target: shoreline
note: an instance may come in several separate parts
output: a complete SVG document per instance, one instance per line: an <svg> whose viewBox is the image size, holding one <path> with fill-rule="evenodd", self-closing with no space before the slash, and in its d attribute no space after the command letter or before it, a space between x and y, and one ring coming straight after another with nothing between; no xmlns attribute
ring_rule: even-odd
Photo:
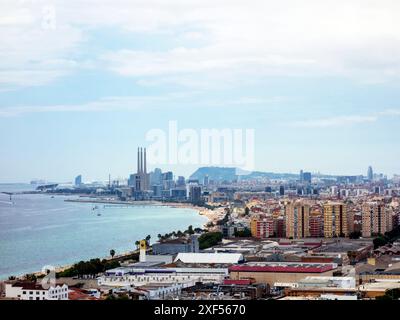
<svg viewBox="0 0 400 320"><path fill-rule="evenodd" d="M223 208L209 209L188 203L173 202L169 203L158 201L122 201L118 200L89 198L83 199L66 199L63 201L69 202L101 204L117 205L136 206L159 206L182 209L190 209L196 211L199 215L203 216L208 220L201 227L206 230L208 224L211 222L215 225L217 221L223 217ZM111 258L111 256L95 257L89 257L87 261L91 259L97 259L110 261L115 259L128 257L138 252L137 249L133 251L126 251ZM80 261L76 261L75 263L55 266L55 273L61 272L70 268ZM10 275L7 277L14 276L17 279L23 277L27 274L33 274L38 277L45 274L41 271L34 271L18 275ZM38 193L50 196L67 196L64 194L52 194ZM8 281L8 277L4 279L0 279L1 282Z"/></svg>
<svg viewBox="0 0 400 320"><path fill-rule="evenodd" d="M203 224L203 228L206 228L207 224L211 222L214 224L224 216L223 208L209 209L188 203L174 202L164 202L155 200L133 201L126 201L106 199L85 197L81 195L82 198L74 199L65 199L64 201L68 202L85 203L117 205L134 206L161 206L173 208L190 209L197 211L198 214L207 218L208 221ZM64 195L65 194L59 194Z"/></svg>

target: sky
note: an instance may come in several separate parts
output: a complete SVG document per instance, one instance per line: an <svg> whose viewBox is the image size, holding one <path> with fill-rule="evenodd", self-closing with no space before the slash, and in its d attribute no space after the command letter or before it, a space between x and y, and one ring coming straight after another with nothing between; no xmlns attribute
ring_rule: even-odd
<svg viewBox="0 0 400 320"><path fill-rule="evenodd" d="M255 133L255 169L261 171L288 172L309 171L330 174L366 174L368 166L388 175L400 174L400 19L400 2L396 0L313 0L251 1L225 0L117 0L111 1L1 0L0 9L0 182L23 182L38 178L53 181L72 181L76 175L82 174L84 181L107 180L109 175L123 178L136 171L136 147L150 147L145 134L152 129L167 130L169 121L176 121L180 129L200 130L206 128L253 129ZM200 165L166 164L156 165L164 170L172 169L176 174L188 176Z"/></svg>

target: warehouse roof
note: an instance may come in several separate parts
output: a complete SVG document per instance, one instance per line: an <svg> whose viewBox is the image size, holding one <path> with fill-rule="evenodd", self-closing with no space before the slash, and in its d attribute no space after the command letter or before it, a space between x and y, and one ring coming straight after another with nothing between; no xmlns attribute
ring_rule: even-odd
<svg viewBox="0 0 400 320"><path fill-rule="evenodd" d="M313 263L247 263L249 264L233 266L229 268L229 271L250 272L272 272L295 273L321 273L329 271L335 269L336 265L332 263L319 263L321 264Z"/></svg>
<svg viewBox="0 0 400 320"><path fill-rule="evenodd" d="M178 253L178 254L174 261L180 261L184 263L206 263L210 264L215 263L224 264L235 264L240 262L244 260L243 255L239 253Z"/></svg>

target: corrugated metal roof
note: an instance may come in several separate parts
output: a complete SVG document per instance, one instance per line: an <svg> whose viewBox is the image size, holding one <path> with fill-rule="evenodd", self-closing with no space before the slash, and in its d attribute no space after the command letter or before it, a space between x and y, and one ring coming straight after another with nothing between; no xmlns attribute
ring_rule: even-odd
<svg viewBox="0 0 400 320"><path fill-rule="evenodd" d="M230 267L228 271L251 272L272 272L295 273L320 273L332 270L334 265L328 264L324 265L278 265L267 265L263 266L251 265L239 265Z"/></svg>
<svg viewBox="0 0 400 320"><path fill-rule="evenodd" d="M223 263L233 264L237 263L243 260L243 255L238 253L178 253L177 257L175 258L175 262L179 260L185 263L216 263L225 264Z"/></svg>

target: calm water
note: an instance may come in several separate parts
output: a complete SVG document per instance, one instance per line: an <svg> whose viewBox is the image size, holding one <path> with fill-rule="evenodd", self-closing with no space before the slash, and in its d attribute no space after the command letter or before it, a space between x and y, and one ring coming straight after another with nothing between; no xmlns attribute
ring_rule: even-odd
<svg viewBox="0 0 400 320"><path fill-rule="evenodd" d="M60 266L96 257L104 257L109 255L110 249L115 249L117 254L136 248L135 241L140 239L150 234L153 240L157 240L157 234L162 234L176 230L185 230L187 226L200 227L206 222L206 218L200 216L195 210L187 209L152 206L131 207L98 205L99 209L93 210L93 204L67 202L63 200L74 197L56 196L52 198L47 195L19 195L13 196L13 204L9 202L9 196L0 193L0 279L6 278L10 275L17 275L40 270L46 265ZM29 185L0 185L0 191L21 190L29 190L33 188Z"/></svg>

